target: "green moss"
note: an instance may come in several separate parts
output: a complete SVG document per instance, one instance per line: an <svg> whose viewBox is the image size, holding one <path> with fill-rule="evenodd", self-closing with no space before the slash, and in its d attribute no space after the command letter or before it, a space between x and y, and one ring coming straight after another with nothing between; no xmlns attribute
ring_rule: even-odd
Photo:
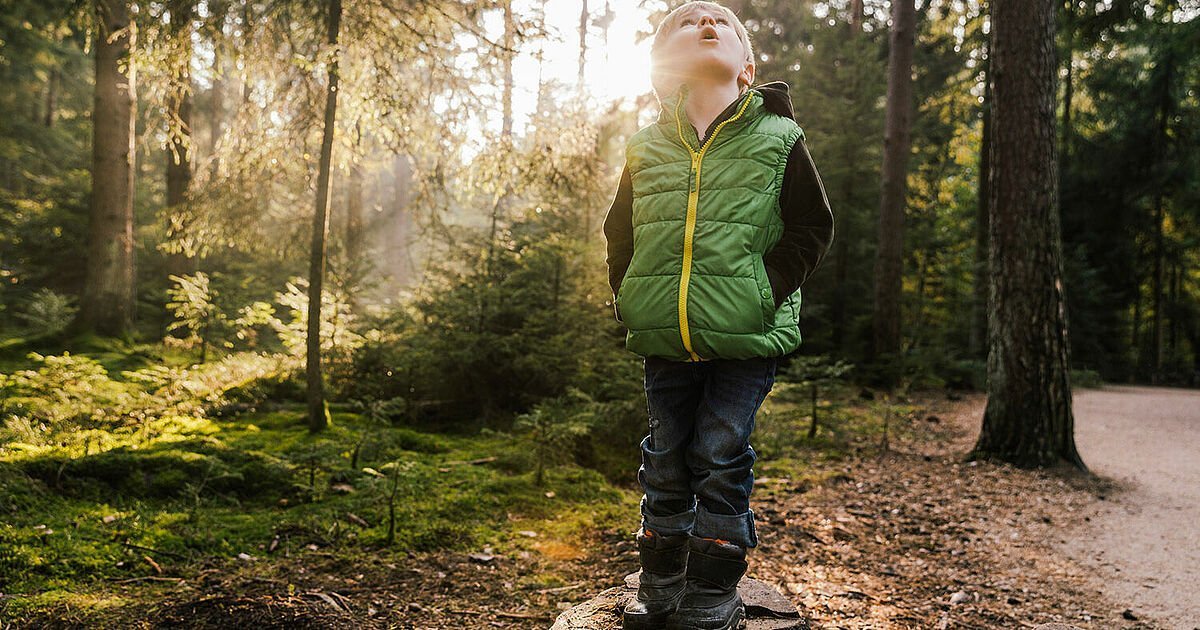
<svg viewBox="0 0 1200 630"><path fill-rule="evenodd" d="M304 400L288 400L298 391L295 376L274 376L236 385L237 397L271 403L253 411L216 419L182 411L125 428L24 446L0 442L0 581L6 592L27 593L32 597L6 601L5 615L15 610L50 616L73 607L79 621L124 603L110 595L112 580L153 574L147 555L172 575L183 575L248 554L268 564L273 553L300 557L315 548L340 559L436 549L477 550L487 544L503 554L526 550L556 559L573 558L594 547L596 532L636 530L641 489L635 484L645 400L612 410L621 416L575 454L589 469L570 464L547 469L544 485L536 485L529 449L505 433L449 434L395 426L359 415L351 405L336 406L331 427L315 435L306 428ZM807 440L807 406L768 398L755 433L759 477L789 477L796 487L820 483L824 462L878 440L881 424L875 408L847 403L845 394L836 409L823 410L822 429L815 440ZM136 367L141 360L170 360L161 349L136 358L130 348L96 344L109 369ZM395 480L395 533L392 548L385 549L393 484ZM562 586L561 580L547 574L542 587ZM245 379L245 372L229 370L220 378ZM895 421L891 431L905 432L906 422ZM535 538L516 533L525 530L537 532ZM897 418L907 409L894 406ZM139 593L156 588L138 585Z"/></svg>

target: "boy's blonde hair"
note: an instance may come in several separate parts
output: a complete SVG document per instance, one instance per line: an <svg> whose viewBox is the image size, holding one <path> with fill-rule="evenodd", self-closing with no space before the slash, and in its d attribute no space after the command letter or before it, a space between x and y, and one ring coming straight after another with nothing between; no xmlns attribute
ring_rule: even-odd
<svg viewBox="0 0 1200 630"><path fill-rule="evenodd" d="M721 12L728 18L745 50L745 61L755 66L754 54L747 30L731 9L715 2L703 0L692 0L679 6L664 17L657 27L651 47L651 79L656 98L660 100L674 92L682 82L679 77L671 76L661 70L657 51L662 43L678 25L679 17L684 10L699 5ZM739 92L743 95L750 85L739 85Z"/></svg>

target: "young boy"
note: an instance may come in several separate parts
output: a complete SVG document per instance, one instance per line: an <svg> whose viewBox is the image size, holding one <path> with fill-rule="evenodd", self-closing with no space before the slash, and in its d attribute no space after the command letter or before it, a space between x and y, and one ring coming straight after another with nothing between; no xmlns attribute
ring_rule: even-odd
<svg viewBox="0 0 1200 630"><path fill-rule="evenodd" d="M758 546L753 513L749 506L756 455L749 443L756 412L773 385L777 358L799 348L800 287L823 259L833 238L833 217L819 177L794 116L787 84L778 81L751 88L756 65L746 29L730 10L713 2L693 1L671 12L657 28L651 52L652 83L662 109L656 122L635 132L626 145L626 161L615 200L605 220L609 274L617 319L628 329L626 349L643 356L650 431L641 444L642 523L637 538L643 572L637 596L623 611L624 628L735 628L745 621L745 608L735 588L747 569L746 550Z"/></svg>

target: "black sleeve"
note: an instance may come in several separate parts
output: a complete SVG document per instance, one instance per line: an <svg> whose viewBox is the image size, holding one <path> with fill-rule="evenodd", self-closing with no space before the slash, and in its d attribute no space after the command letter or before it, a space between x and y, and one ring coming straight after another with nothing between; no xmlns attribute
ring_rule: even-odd
<svg viewBox="0 0 1200 630"><path fill-rule="evenodd" d="M785 228L778 242L763 258L777 308L810 277L826 254L833 240L834 220L821 180L802 137L792 147L787 160L780 196L781 217Z"/></svg>
<svg viewBox="0 0 1200 630"><path fill-rule="evenodd" d="M627 163L623 170L615 198L604 221L603 229L607 242L607 263L610 286L614 297L614 308L617 320L621 321L620 313L615 307L615 298L633 255L633 239L632 210L633 198L630 172Z"/></svg>

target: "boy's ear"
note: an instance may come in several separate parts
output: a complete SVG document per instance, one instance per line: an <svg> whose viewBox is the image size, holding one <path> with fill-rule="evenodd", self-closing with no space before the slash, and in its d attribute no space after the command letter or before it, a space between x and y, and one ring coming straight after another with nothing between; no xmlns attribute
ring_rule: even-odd
<svg viewBox="0 0 1200 630"><path fill-rule="evenodd" d="M753 85L755 73L755 65L749 62L738 76L738 81L746 86L747 89Z"/></svg>

